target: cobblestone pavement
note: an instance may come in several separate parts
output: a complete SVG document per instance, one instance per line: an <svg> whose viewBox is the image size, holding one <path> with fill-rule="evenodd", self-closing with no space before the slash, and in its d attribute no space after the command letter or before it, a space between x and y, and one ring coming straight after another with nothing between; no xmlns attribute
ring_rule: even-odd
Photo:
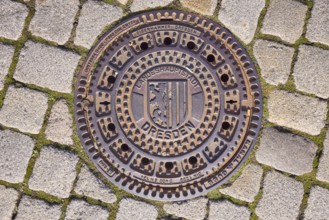
<svg viewBox="0 0 329 220"><path fill-rule="evenodd" d="M329 0L323 0L159 0L68 0L0 0L0 220L15 219L33 220L40 219L106 219L129 220L178 219L202 220L287 219L329 219L329 124L328 109L329 85ZM223 24L239 38L253 58L260 74L264 98L264 115L262 132L255 149L240 171L226 184L202 197L185 202L173 203L163 203L140 199L117 188L103 178L86 156L79 142L73 122L73 85L80 66L97 37L123 18L131 13L151 8L172 8L197 12Z"/></svg>

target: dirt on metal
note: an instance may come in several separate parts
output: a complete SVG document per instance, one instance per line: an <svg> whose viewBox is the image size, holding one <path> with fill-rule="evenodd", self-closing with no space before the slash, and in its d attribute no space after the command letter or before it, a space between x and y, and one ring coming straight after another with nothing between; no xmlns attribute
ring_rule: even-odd
<svg viewBox="0 0 329 220"><path fill-rule="evenodd" d="M255 67L246 51L229 31L215 22L195 14L178 11L166 10L146 12L130 18L114 27L101 38L91 50L83 65L78 77L75 94L75 118L79 135L86 152L99 170L113 183L129 192L149 199L165 201L175 201L189 199L203 194L225 182L238 168L251 152L256 140L261 125L262 109L262 98L260 85Z"/></svg>

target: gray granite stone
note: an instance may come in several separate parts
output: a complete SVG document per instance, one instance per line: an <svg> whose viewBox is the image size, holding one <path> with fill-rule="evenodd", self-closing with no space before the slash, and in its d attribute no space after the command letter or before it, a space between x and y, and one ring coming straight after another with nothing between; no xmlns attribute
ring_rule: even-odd
<svg viewBox="0 0 329 220"><path fill-rule="evenodd" d="M279 125L288 127L304 132L308 133L312 135L318 135L324 126L327 112L327 106L326 102L318 99L302 95L286 92L288 91L280 91L276 90L271 92L269 96L268 101L269 121L275 123Z"/></svg>
<svg viewBox="0 0 329 220"><path fill-rule="evenodd" d="M79 0L68 0L70 1L62 0L36 0L35 7L36 11L34 15L30 24L29 29L33 35L37 35L48 40L63 44L68 41L70 36L73 25L74 19L79 7Z"/></svg>
<svg viewBox="0 0 329 220"><path fill-rule="evenodd" d="M187 202L172 203L168 203L164 204L163 208L166 213L167 211L167 213L175 216L182 217L189 220L203 220L205 217L207 212L206 208L207 208L208 199L203 197L201 197L196 199L185 201Z"/></svg>
<svg viewBox="0 0 329 220"><path fill-rule="evenodd" d="M250 214L251 214L248 208L243 206L239 206L232 203L226 200L222 200L224 201L214 201L210 202L209 216L209 220L247 220L250 218Z"/></svg>
<svg viewBox="0 0 329 220"><path fill-rule="evenodd" d="M329 213L328 205L329 203L329 190L327 189L322 188L318 186L313 186L315 187L312 187L308 201L307 207L304 214L304 220L323 220L328 219Z"/></svg>
<svg viewBox="0 0 329 220"><path fill-rule="evenodd" d="M329 54L329 50L325 50L320 48L310 46L302 45L299 48L298 58L294 68L294 73L293 73L296 86L297 89L305 92L314 94L320 97L325 99L329 98L329 64L328 60Z"/></svg>
<svg viewBox="0 0 329 220"><path fill-rule="evenodd" d="M321 181L324 181L329 182L329 132L328 130L324 141L323 143L324 147L324 148L321 156L319 162L317 174L317 179Z"/></svg>
<svg viewBox="0 0 329 220"><path fill-rule="evenodd" d="M244 169L239 177L233 182L231 186L225 188L220 190L221 193L231 196L240 200L243 200L248 202L252 202L254 201L254 197L258 194L260 187L261 180L263 172L262 168L258 165L248 164Z"/></svg>
<svg viewBox="0 0 329 220"><path fill-rule="evenodd" d="M316 144L310 140L294 134L286 132L281 132L274 128L264 128L259 147L256 153L256 158L259 162L275 168L279 170L291 173L297 175L302 175L308 173L312 171L313 164L313 160L316 154L317 148Z"/></svg>
<svg viewBox="0 0 329 220"><path fill-rule="evenodd" d="M163 7L173 2L173 0L169 0L153 1L155 0L151 1L139 0L134 0L130 8L132 12L134 12L148 9L158 7Z"/></svg>
<svg viewBox="0 0 329 220"><path fill-rule="evenodd" d="M302 201L304 190L302 183L278 173L278 172L273 171L266 174L264 181L263 194L261 199L257 205L256 209L256 213L260 219L267 220L286 220L297 219L299 212L299 208Z"/></svg>
<svg viewBox="0 0 329 220"><path fill-rule="evenodd" d="M14 183L18 183L23 182L29 160L32 155L33 150L35 142L30 137L9 130L0 131L0 179L9 182Z"/></svg>
<svg viewBox="0 0 329 220"><path fill-rule="evenodd" d="M15 189L5 187L0 185L0 214L1 220L11 220L12 218L13 213L15 209L19 194Z"/></svg>
<svg viewBox="0 0 329 220"><path fill-rule="evenodd" d="M278 36L283 40L293 43L300 37L302 33L307 10L307 6L300 2L293 0L271 0L270 4L264 19L263 24L261 31L263 33Z"/></svg>
<svg viewBox="0 0 329 220"><path fill-rule="evenodd" d="M73 144L72 137L71 137L73 132L72 129L72 118L69 111L67 104L65 100L60 100L55 103L51 111L51 113L48 121L48 125L45 132L46 136L46 138L55 142L61 143L62 144L71 145Z"/></svg>
<svg viewBox="0 0 329 220"><path fill-rule="evenodd" d="M256 40L254 47L254 53L258 63L261 69L261 74L264 79L268 83L275 85L284 84L287 82L290 72L291 65L294 52L294 48L285 46L281 44L274 42L263 40Z"/></svg>
<svg viewBox="0 0 329 220"><path fill-rule="evenodd" d="M28 132L34 134L39 133L43 123L45 114L48 106L48 96L43 93L25 88L15 88L10 86L6 94L5 98L4 103L0 111L0 123L6 126L16 128L24 132Z"/></svg>
<svg viewBox="0 0 329 220"><path fill-rule="evenodd" d="M3 37L11 39L16 40L20 37L24 26L25 19L28 14L28 8L24 5L20 3L9 0L1 0L0 3L0 36Z"/></svg>
<svg viewBox="0 0 329 220"><path fill-rule="evenodd" d="M59 205L51 204L41 200L33 198L29 196L23 196L19 204L18 209L17 215L15 219L16 220L57 220L60 218L61 212L61 208Z"/></svg>
<svg viewBox="0 0 329 220"><path fill-rule="evenodd" d="M66 217L65 215L65 220L96 220L94 219L101 220L107 220L109 215L109 213L107 209L103 207L96 205L92 205L82 200L72 200L69 204L67 208Z"/></svg>
<svg viewBox="0 0 329 220"><path fill-rule="evenodd" d="M128 1L129 0L117 0L118 2L124 5L126 5Z"/></svg>
<svg viewBox="0 0 329 220"><path fill-rule="evenodd" d="M2 90L3 89L5 76L8 74L9 68L12 62L12 59L14 54L14 50L15 48L13 46L7 45L0 43L0 90Z"/></svg>
<svg viewBox="0 0 329 220"><path fill-rule="evenodd" d="M74 191L79 194L83 195L108 203L113 203L116 201L116 197L112 192L112 190L108 187L100 180L93 174L89 170L85 165L81 168L81 171L78 177L78 179L75 190Z"/></svg>
<svg viewBox="0 0 329 220"><path fill-rule="evenodd" d="M184 7L188 8L204 15L213 15L214 12L217 5L217 0L205 0L201 1L189 0L182 0L180 1Z"/></svg>
<svg viewBox="0 0 329 220"><path fill-rule="evenodd" d="M243 0L221 0L221 7L219 11L218 19L230 30L235 34L243 41L246 43L250 43L255 33L259 16L261 11L265 5L265 0L251 0L247 1Z"/></svg>
<svg viewBox="0 0 329 220"><path fill-rule="evenodd" d="M56 91L66 93L70 93L72 90L72 81L74 72L78 64L80 57L79 55L72 52L62 50L58 48L28 41L25 45L21 52L14 76L15 79L24 83L34 84L38 86L44 87Z"/></svg>
<svg viewBox="0 0 329 220"><path fill-rule="evenodd" d="M151 220L156 220L158 215L157 209L152 205L142 202L127 198L125 198L120 201L119 205L119 209L116 218L116 220L146 220L144 219Z"/></svg>
<svg viewBox="0 0 329 220"><path fill-rule="evenodd" d="M71 153L51 147L43 147L41 150L40 156L37 160L33 169L33 171L29 181L29 188L33 190L43 191L52 195L57 196L63 198L67 198L71 192L73 182L76 177L76 172L75 168L78 161L78 157Z"/></svg>
<svg viewBox="0 0 329 220"><path fill-rule="evenodd" d="M117 20L123 16L122 9L99 1L89 0L83 5L79 19L78 25L76 31L76 36L74 42L76 44L87 48L91 47L97 36L99 36L104 28L108 25Z"/></svg>
<svg viewBox="0 0 329 220"><path fill-rule="evenodd" d="M311 14L311 18L309 19L307 27L306 36L309 40L314 42L318 42L329 45L329 28L328 30L329 22L329 5L327 0L316 0L312 1L314 2Z"/></svg>

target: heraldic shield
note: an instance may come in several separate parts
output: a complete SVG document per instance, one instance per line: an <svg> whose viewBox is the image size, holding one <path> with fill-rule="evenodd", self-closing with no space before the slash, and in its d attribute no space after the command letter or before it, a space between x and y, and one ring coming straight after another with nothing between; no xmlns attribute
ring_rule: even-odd
<svg viewBox="0 0 329 220"><path fill-rule="evenodd" d="M147 86L147 102L148 104L147 109L149 118L157 125L165 129L174 129L178 127L184 123L187 119L189 114L189 109L191 97L189 97L190 93L188 91L188 84L187 80L176 80L152 80L148 81Z"/></svg>

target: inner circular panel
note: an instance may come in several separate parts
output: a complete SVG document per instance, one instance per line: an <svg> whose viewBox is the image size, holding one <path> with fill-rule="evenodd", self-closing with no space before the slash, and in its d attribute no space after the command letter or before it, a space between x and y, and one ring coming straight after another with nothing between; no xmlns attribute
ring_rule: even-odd
<svg viewBox="0 0 329 220"><path fill-rule="evenodd" d="M177 201L195 197L202 194L223 183L233 174L247 157L255 144L261 123L262 109L262 98L259 80L254 66L247 52L228 30L213 21L194 14L178 11L167 10L146 12L127 19L106 33L91 50L80 71L75 93L75 117L80 138L86 151L96 166L110 181L129 192L149 199Z"/></svg>

